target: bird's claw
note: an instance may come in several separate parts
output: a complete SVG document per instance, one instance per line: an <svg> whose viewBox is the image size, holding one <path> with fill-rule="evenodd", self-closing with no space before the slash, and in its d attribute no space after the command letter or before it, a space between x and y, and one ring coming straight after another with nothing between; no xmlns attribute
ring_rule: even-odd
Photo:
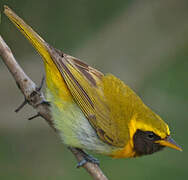
<svg viewBox="0 0 188 180"><path fill-rule="evenodd" d="M79 168L83 166L88 162L95 164L99 166L100 163L99 160L89 155L87 156L89 157L85 157L79 162L78 163L76 167Z"/></svg>
<svg viewBox="0 0 188 180"><path fill-rule="evenodd" d="M99 160L90 155L79 149L79 150L82 154L83 158L80 162L79 161L76 167L79 168L83 166L88 162L95 164L99 166L100 163Z"/></svg>

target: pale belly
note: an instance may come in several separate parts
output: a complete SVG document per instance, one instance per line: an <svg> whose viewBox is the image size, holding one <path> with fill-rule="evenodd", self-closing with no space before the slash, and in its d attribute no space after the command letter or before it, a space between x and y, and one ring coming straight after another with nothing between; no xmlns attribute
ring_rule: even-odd
<svg viewBox="0 0 188 180"><path fill-rule="evenodd" d="M69 146L86 149L89 150L93 151L97 153L106 154L111 154L116 148L105 143L99 139L95 131L76 103L74 102L65 102L59 99L55 99L53 95L50 91L51 90L47 90L47 100L51 102L51 108L52 116L54 120L55 127L58 129L59 133L60 136L63 141L63 143Z"/></svg>

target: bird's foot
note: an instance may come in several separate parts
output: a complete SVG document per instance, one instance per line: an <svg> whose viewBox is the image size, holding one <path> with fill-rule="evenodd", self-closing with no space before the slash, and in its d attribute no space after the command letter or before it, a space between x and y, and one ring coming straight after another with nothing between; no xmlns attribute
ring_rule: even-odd
<svg viewBox="0 0 188 180"><path fill-rule="evenodd" d="M76 149L82 154L83 158L80 162L79 161L76 167L79 168L83 166L88 162L95 164L97 164L99 166L100 163L99 160L88 154L82 150L78 148Z"/></svg>

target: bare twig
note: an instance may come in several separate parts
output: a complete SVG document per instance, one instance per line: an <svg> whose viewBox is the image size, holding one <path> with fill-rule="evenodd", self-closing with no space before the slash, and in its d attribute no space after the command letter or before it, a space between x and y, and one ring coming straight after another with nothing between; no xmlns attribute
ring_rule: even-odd
<svg viewBox="0 0 188 180"><path fill-rule="evenodd" d="M37 87L35 83L27 76L23 70L19 65L13 55L10 49L1 36L0 37L0 55L2 58L5 64L9 70L15 80L18 87L21 91L25 97L26 101L35 109L36 109L38 115L42 116L55 131L57 131L53 125L53 122L51 114L48 105L44 103L40 103L45 101L45 99L42 93L37 90ZM95 180L108 180L106 176L104 175L102 171L98 166L98 165L87 162L83 167L93 178ZM83 158L82 154L76 149L74 148L69 148L69 149L75 156L79 163Z"/></svg>

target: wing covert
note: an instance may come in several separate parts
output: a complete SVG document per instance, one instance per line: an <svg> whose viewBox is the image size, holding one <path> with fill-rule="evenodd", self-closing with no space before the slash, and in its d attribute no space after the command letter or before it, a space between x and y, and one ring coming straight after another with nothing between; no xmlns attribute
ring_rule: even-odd
<svg viewBox="0 0 188 180"><path fill-rule="evenodd" d="M65 80L70 91L76 102L80 107L83 112L89 121L96 131L97 134L102 141L111 145L119 147L124 147L126 140L128 137L127 125L126 127L124 122L123 127L118 118L116 121L116 116L111 108L108 104L108 97L104 93L104 89L103 85L106 80L108 81L102 73L77 59L71 56L64 54L61 56L57 56L57 50L53 49L52 50L50 46L50 53L53 60Z"/></svg>

